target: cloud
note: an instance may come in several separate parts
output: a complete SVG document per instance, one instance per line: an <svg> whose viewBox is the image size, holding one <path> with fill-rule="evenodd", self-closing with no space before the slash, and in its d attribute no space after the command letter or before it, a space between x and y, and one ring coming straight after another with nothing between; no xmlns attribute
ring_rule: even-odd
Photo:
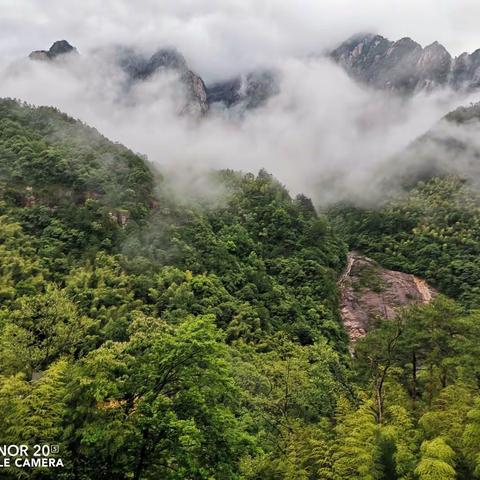
<svg viewBox="0 0 480 480"><path fill-rule="evenodd" d="M182 50L191 64L207 80L220 77L288 56L305 56L332 47L358 31L373 30L395 39L408 35L425 45L436 40L444 43L454 54L480 47L476 20L480 15L480 4L475 0L385 0L381 2L377 0L241 0L138 0L133 3L127 0L83 0L79 2L60 0L0 0L0 56L4 58L24 55L34 49L47 48L53 41L65 38L84 52L97 45L113 42L143 44L151 48L172 43Z"/></svg>
<svg viewBox="0 0 480 480"><path fill-rule="evenodd" d="M353 82L342 70L327 59L283 59L276 64L281 79L280 94L272 98L265 106L249 112L243 117L230 116L219 110L201 121L178 115L179 79L173 74L160 74L129 89L124 75L103 52L85 57L71 58L64 64L24 61L18 63L0 78L0 95L20 98L35 104L53 105L97 128L108 137L148 156L151 161L165 168L187 171L215 168L228 168L254 172L264 167L274 174L295 193L304 192L321 202L345 198L371 198L379 166L432 126L441 116L463 101L448 92L427 96L418 96L408 101L402 100L387 93L366 89Z"/></svg>
<svg viewBox="0 0 480 480"><path fill-rule="evenodd" d="M139 1L134 6L125 0L67 2L56 0L40 2L0 0L3 15L0 21L1 51L18 52L18 58L35 48L47 48L53 40L65 37L80 49L81 56L59 65L17 60L11 66L9 56L3 56L5 66L0 69L0 96L16 97L38 105L53 105L95 127L108 137L148 156L150 160L166 169L188 171L215 168L230 168L254 172L266 167L294 192L305 192L321 204L347 198L373 202L381 184L384 163L432 126L446 113L467 100L448 92L425 96L419 95L408 101L363 88L354 82L338 67L325 58L308 56L313 52L320 52L358 30L377 29L395 38L407 34L426 41L449 36L456 19L448 14L459 10L451 0L415 2L409 0L385 2L366 0L361 3L343 0L285 2L269 0L210 0L195 2L185 0ZM208 80L223 77L260 66L273 66L281 72L281 92L261 108L251 111L241 119L216 112L200 122L178 114L179 81L174 75L159 75L130 89L126 88L126 78L105 51L91 49L110 43L125 43L140 46L151 53L160 45L176 45L186 56L190 64ZM12 42L13 31L20 42Z"/></svg>

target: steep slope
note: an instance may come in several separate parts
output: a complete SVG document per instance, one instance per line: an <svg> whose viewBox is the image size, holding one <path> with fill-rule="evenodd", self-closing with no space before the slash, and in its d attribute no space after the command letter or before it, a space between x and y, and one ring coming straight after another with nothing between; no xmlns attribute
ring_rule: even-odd
<svg viewBox="0 0 480 480"><path fill-rule="evenodd" d="M414 304L429 303L434 297L436 293L425 281L413 275L383 268L375 261L357 252L350 252L347 257L347 266L339 281L341 301L340 305L342 320L351 341L353 342L362 337L382 319L392 319L397 314L398 308Z"/></svg>
<svg viewBox="0 0 480 480"><path fill-rule="evenodd" d="M336 278L344 263L345 245L333 233L326 219L318 215L307 197L292 198L286 189L264 170L257 175L228 171L214 172L208 180L224 194L215 201L185 202L167 179L153 174L145 159L101 136L98 132L53 109L32 107L10 100L0 100L0 405L3 413L0 444L32 441L59 446L64 468L39 471L29 468L6 471L8 478L95 478L106 480L121 478L159 478L173 480L190 477L232 479L253 471L256 478L264 478L265 450L275 468L280 432L270 426L276 421L316 428L321 419L334 415L336 398L346 391L346 338L339 319ZM290 385L288 400L299 406L279 415L276 405L284 405L285 380Z"/></svg>
<svg viewBox="0 0 480 480"><path fill-rule="evenodd" d="M124 147L109 141L95 130L51 108L34 108L3 98L0 102L0 212L19 222L27 233L35 236L41 262L50 269L52 276L60 280L79 259L101 250L110 252L116 249L131 227L144 219L148 214L153 201L153 174L143 159Z"/></svg>
<svg viewBox="0 0 480 480"><path fill-rule="evenodd" d="M392 199L386 204L377 208L365 208L340 206L331 210L330 217L352 249L358 249L388 268L417 275L427 280L442 293L458 299L466 305L472 307L479 307L480 263L480 199L477 187L458 177L439 177L420 182L406 193Z"/></svg>
<svg viewBox="0 0 480 480"><path fill-rule="evenodd" d="M90 197L95 198L113 207L127 207L139 204L147 205L151 198L153 185L153 176L143 159L126 148L109 141L97 131L66 115L53 108L47 107L34 108L9 99L0 99L0 122L1 144L0 173L4 188L3 193L29 188L32 195L42 198L43 194L68 198L80 202Z"/></svg>
<svg viewBox="0 0 480 480"><path fill-rule="evenodd" d="M477 88L480 84L480 49L471 54L465 53L454 59L449 52L437 41L423 48L410 38L406 37L394 42L379 35L368 34L355 36L343 43L331 53L331 58L344 68L353 78L373 87L398 92L402 94L412 94L419 91L448 87L458 90L469 91Z"/></svg>
<svg viewBox="0 0 480 480"><path fill-rule="evenodd" d="M209 108L206 89L202 79L195 73L189 69L184 57L175 48L167 48L159 49L149 57L130 48L118 47L119 48L108 49L107 56L111 56L116 63L125 71L129 78L129 85L145 81L152 78L156 75L167 72L176 74L182 90L183 102L179 107L179 112L198 117L206 114ZM32 52L28 57L32 60L49 61L64 57L73 53L78 54L77 49L72 47L66 40L54 42L48 51L42 50Z"/></svg>
<svg viewBox="0 0 480 480"><path fill-rule="evenodd" d="M384 202L375 207L363 208L353 205L341 205L330 210L330 217L352 249L357 249L371 257L385 267L417 275L426 279L442 293L460 300L467 306L477 307L480 278L480 229L480 213L479 174L480 145L478 138L480 131L480 108L478 104L460 108L448 114L429 131L383 165L376 176L383 179Z"/></svg>
<svg viewBox="0 0 480 480"><path fill-rule="evenodd" d="M166 266L179 267L199 275L207 273L218 277L221 302L229 302L224 311L216 310L228 336L260 338L269 332L284 331L302 343L312 343L320 335L336 338L341 346L343 341L337 310L335 278L342 265L345 247L331 231L324 218L318 216L309 200L304 197L292 199L284 187L263 170L257 177L228 171L215 173L207 180L225 193L221 201L213 206L197 201L193 204L176 201L178 192L139 156L120 145L110 142L96 131L51 108L34 108L9 100L1 100L0 105L0 211L19 223L25 232L35 238L41 252L40 261L60 283L72 267L101 252L113 254L123 253L123 263L141 275L158 271ZM151 280L138 287L148 298Z"/></svg>
<svg viewBox="0 0 480 480"><path fill-rule="evenodd" d="M337 279L345 264L347 247L306 196L291 197L286 188L263 170L256 175L229 171L214 172L207 180L223 194L188 202L167 179L151 169L145 159L101 136L98 132L51 108L37 108L4 99L0 103L0 373L1 445L30 444L58 445L62 468L4 468L5 478L84 479L113 480L131 478L174 480L189 478L207 479L362 478L387 472L391 478L415 478L419 465L436 463L444 473L446 464L434 456L443 451L463 480L474 478L479 450L477 439L466 436L479 417L479 317L440 295L430 303L413 306L397 321L383 321L355 344L355 358L348 357L346 336L340 323ZM444 180L418 187L408 200L371 217L362 212L331 218L344 221L344 237L378 253L386 245L385 261L407 259L420 271L427 260L442 279L450 271L441 289L457 280L478 285L472 265L478 258L478 210L466 203L463 183ZM407 275L382 270L381 278L392 283L392 303L407 301L407 293L427 302L431 289ZM384 286L359 267L376 267L369 259L350 257L343 281L355 291L378 290Z"/></svg>
<svg viewBox="0 0 480 480"><path fill-rule="evenodd" d="M392 172L400 172L405 179L425 178L435 175L445 175L454 174L473 181L477 181L480 174L480 143L478 134L480 133L480 104L467 107L461 107L445 116L426 133L417 139L407 148L393 158L391 164Z"/></svg>

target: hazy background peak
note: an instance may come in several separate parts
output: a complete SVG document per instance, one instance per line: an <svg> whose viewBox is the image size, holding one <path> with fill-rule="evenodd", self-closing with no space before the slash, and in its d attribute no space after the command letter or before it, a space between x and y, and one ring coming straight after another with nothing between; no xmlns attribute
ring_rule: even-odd
<svg viewBox="0 0 480 480"><path fill-rule="evenodd" d="M407 99L358 84L339 66L321 55L358 32L378 33L393 40L409 36L424 46L438 40L454 55L480 47L477 23L480 13L479 0L305 0L100 0L69 1L65 0L0 0L0 96L18 98L37 105L51 105L97 128L108 137L148 156L152 162L177 172L218 168L229 168L254 172L265 167L294 193L305 192L319 204L345 199L374 202L384 176L390 174L391 158L438 122L440 118L455 107L479 98L478 92L468 97L446 89L420 93ZM160 47L174 46L184 55L189 67L199 73L206 83L257 69L274 67L280 78L279 92L259 107L237 117L224 110L214 110L197 122L180 114L177 100L184 94L178 72L161 72L132 84L107 46L126 45L151 54ZM27 60L31 50L48 49L55 40L67 39L81 55L56 63ZM423 162L416 155L413 162Z"/></svg>
<svg viewBox="0 0 480 480"><path fill-rule="evenodd" d="M275 61L284 56L302 56L321 52L334 46L358 31L379 33L394 40L408 35L425 46L438 39L454 55L480 47L477 20L480 16L480 3L476 0L321 0L165 0L84 0L77 2L65 0L0 0L0 56L5 59L28 54L32 50L47 48L56 40L65 38L81 51L109 43L123 43L149 46L176 45L184 54L192 67L208 81L233 74Z"/></svg>

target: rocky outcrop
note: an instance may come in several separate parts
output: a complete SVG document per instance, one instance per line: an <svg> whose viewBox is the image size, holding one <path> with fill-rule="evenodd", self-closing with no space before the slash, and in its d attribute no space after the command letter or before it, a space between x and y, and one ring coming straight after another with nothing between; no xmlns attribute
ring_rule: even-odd
<svg viewBox="0 0 480 480"><path fill-rule="evenodd" d="M398 308L412 304L429 303L437 292L423 280L413 275L382 268L373 260L356 252L349 252L347 259L347 266L339 281L339 285L341 297L341 315L344 326L352 342L363 336L379 318L390 319L396 315Z"/></svg>
<svg viewBox="0 0 480 480"><path fill-rule="evenodd" d="M208 100L209 104L221 104L228 108L239 106L244 109L248 109L255 108L265 103L271 97L279 92L278 73L271 71L257 71L228 80L216 83L207 88Z"/></svg>
<svg viewBox="0 0 480 480"><path fill-rule="evenodd" d="M253 72L213 84L207 87L201 78L189 68L185 58L175 48L168 48L160 49L148 58L128 48L118 49L118 61L122 68L128 73L132 80L137 81L145 80L162 71L173 71L179 73L182 82L186 89L188 101L183 111L192 114L198 114L205 115L212 105L221 105L227 108L234 107L241 110L256 108L264 103L269 98L279 92L278 73L268 70Z"/></svg>
<svg viewBox="0 0 480 480"><path fill-rule="evenodd" d="M471 90L480 86L480 49L471 54L465 53L454 59L443 46L436 42L424 48L410 38L406 37L394 42L379 35L364 34L355 36L343 43L331 53L331 58L343 67L354 78L373 87L395 91L404 94L411 94L419 91L430 90L437 88L450 87L456 90Z"/></svg>
<svg viewBox="0 0 480 480"><path fill-rule="evenodd" d="M209 106L207 99L207 93L205 85L201 77L188 68L185 58L175 48L165 48L157 50L154 54L148 57L138 53L131 49L126 48L122 48L117 51L118 61L123 70L127 72L132 81L136 82L146 80L159 73L164 72L174 72L179 75L181 83L185 90L185 105L181 108L181 112L196 115L203 115L208 112Z"/></svg>
<svg viewBox="0 0 480 480"><path fill-rule="evenodd" d="M39 50L31 52L29 56L30 59L35 60L47 61L54 60L65 55L70 54L78 54L77 49L65 40L61 40L53 43L49 50Z"/></svg>

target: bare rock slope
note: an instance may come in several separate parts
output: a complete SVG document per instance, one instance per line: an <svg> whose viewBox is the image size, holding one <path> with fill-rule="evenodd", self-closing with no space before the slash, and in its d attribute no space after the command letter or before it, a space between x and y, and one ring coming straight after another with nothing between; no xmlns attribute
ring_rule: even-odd
<svg viewBox="0 0 480 480"><path fill-rule="evenodd" d="M401 272L384 269L373 260L356 252L349 252L347 262L347 266L339 281L339 286L341 294L341 314L342 320L351 341L354 342L365 334L374 321L379 318L385 318L389 319L394 317L398 308L403 306L430 302L437 292L423 280L413 275Z"/></svg>

